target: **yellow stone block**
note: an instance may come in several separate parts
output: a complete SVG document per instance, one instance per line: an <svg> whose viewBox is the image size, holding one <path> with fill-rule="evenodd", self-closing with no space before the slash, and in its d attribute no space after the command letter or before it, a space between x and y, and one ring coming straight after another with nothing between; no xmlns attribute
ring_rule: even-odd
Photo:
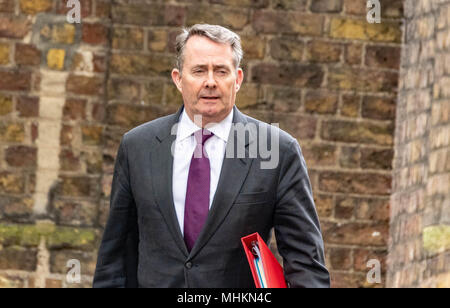
<svg viewBox="0 0 450 308"><path fill-rule="evenodd" d="M0 116L2 116L12 112L13 108L13 106L11 98L0 95Z"/></svg>
<svg viewBox="0 0 450 308"><path fill-rule="evenodd" d="M50 69L62 70L64 68L65 50L61 49L51 49L48 51L47 58L47 64Z"/></svg>
<svg viewBox="0 0 450 308"><path fill-rule="evenodd" d="M330 36L334 38L339 38L354 39L372 41L397 42L401 42L402 33L401 28L399 23L391 22L385 22L370 24L366 20L352 19L334 18L331 20L330 31Z"/></svg>
<svg viewBox="0 0 450 308"><path fill-rule="evenodd" d="M167 43L167 32L165 31L159 31L157 30L152 32L152 40L148 42L149 48L150 50L155 51L164 51L166 47ZM141 34L139 31L135 31L135 32L133 36L133 41L140 42L141 40Z"/></svg>
<svg viewBox="0 0 450 308"><path fill-rule="evenodd" d="M438 225L434 226L430 226L423 229L423 245L424 249L431 253L440 253L450 249L450 226L446 225Z"/></svg>
<svg viewBox="0 0 450 308"><path fill-rule="evenodd" d="M265 40L261 39L260 37L250 36L242 36L241 38L242 42L242 46L246 58L255 58L260 59L264 58L265 48L266 43Z"/></svg>
<svg viewBox="0 0 450 308"><path fill-rule="evenodd" d="M53 42L57 43L68 44L72 44L74 43L75 35L75 27L74 25L65 23L66 24L61 24L55 25L53 26L52 31L51 37Z"/></svg>
<svg viewBox="0 0 450 308"><path fill-rule="evenodd" d="M236 106L240 108L247 108L253 106L257 104L258 92L259 90L257 86L252 84L246 84L244 83L239 91L236 96Z"/></svg>
<svg viewBox="0 0 450 308"><path fill-rule="evenodd" d="M20 10L26 14L36 14L42 12L46 12L51 11L53 5L52 0L20 0Z"/></svg>
<svg viewBox="0 0 450 308"><path fill-rule="evenodd" d="M9 45L5 44L0 44L0 65L10 64L9 63L9 58L10 50Z"/></svg>

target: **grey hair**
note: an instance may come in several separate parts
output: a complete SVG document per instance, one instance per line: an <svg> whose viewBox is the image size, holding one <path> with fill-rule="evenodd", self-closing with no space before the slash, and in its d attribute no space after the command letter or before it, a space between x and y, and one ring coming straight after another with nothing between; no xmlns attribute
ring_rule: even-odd
<svg viewBox="0 0 450 308"><path fill-rule="evenodd" d="M197 24L189 28L183 28L181 33L176 38L176 66L179 71L182 72L183 65L184 59L184 49L187 42L190 37L197 35L206 37L215 42L224 44L228 44L231 46L233 54L233 63L237 70L243 58L243 51L241 45L241 41L239 35L235 33L228 29L218 25L201 24Z"/></svg>

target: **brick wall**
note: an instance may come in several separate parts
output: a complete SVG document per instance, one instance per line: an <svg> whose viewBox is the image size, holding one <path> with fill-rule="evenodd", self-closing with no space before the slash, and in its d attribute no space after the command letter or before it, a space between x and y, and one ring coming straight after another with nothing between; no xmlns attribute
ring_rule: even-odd
<svg viewBox="0 0 450 308"><path fill-rule="evenodd" d="M109 1L82 1L82 24L69 24L66 20L66 0L1 0L0 5L0 240L0 286L37 287L66 287L66 264L69 259L81 260L82 286L89 286L94 269L102 216L102 180L108 157L104 158L104 110L110 41L108 36L110 24L108 9Z"/></svg>
<svg viewBox="0 0 450 308"><path fill-rule="evenodd" d="M270 123L276 123L299 139L307 163L325 239L327 265L331 271L333 287L384 287L388 237L396 100L401 49L403 8L402 1L381 1L382 24L369 24L366 20L366 0L275 0L243 1L225 0L173 1L81 0L82 24L68 24L65 18L67 11L64 0L0 0L0 286L41 287L74 287L90 285L95 265L96 252L107 217L114 160L121 135L132 127L177 110L181 103L181 98L171 80L169 74L173 66L174 39L180 27L202 22L220 24L229 27L241 35L245 54L244 67L245 81L237 99L237 105L244 112ZM65 278L68 259L81 260L82 285L68 284ZM383 273L381 285L366 282L367 261L374 258L381 261Z"/></svg>
<svg viewBox="0 0 450 308"><path fill-rule="evenodd" d="M405 4L406 29L405 34L405 44L402 55L396 125L394 172L390 232L388 286L393 287L450 287L450 123L450 1L441 0L425 1L413 1L407 0Z"/></svg>

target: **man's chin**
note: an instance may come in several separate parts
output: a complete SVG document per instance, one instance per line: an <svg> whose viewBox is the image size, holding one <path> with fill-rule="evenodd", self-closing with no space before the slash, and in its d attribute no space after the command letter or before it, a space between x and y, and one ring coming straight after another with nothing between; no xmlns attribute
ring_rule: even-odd
<svg viewBox="0 0 450 308"><path fill-rule="evenodd" d="M219 104L211 104L209 105L204 105L196 110L196 113L204 118L206 121L211 122L211 121L215 122L219 122L224 118L225 118L228 113L227 112L224 108L220 108Z"/></svg>
<svg viewBox="0 0 450 308"><path fill-rule="evenodd" d="M223 110L222 106L218 103L220 102L202 102L198 107L197 109L198 113L206 117L213 117L216 115L217 115L224 111Z"/></svg>

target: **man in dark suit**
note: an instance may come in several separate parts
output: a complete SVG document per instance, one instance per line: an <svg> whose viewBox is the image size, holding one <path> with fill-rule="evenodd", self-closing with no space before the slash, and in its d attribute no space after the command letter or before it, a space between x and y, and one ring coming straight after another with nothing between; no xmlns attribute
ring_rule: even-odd
<svg viewBox="0 0 450 308"><path fill-rule="evenodd" d="M112 186L110 213L99 251L93 287L255 287L252 277L240 238L257 231L267 243L273 227L283 263L285 278L290 287L330 287L329 273L324 264L324 247L306 166L298 141L282 130L242 114L235 105L235 98L243 80L243 72L239 65L243 55L239 36L224 27L208 25L196 25L183 31L177 38L177 67L172 72L172 78L182 95L184 104L177 113L148 122L133 129L123 136L117 155ZM271 155L267 156L268 144Z"/></svg>

